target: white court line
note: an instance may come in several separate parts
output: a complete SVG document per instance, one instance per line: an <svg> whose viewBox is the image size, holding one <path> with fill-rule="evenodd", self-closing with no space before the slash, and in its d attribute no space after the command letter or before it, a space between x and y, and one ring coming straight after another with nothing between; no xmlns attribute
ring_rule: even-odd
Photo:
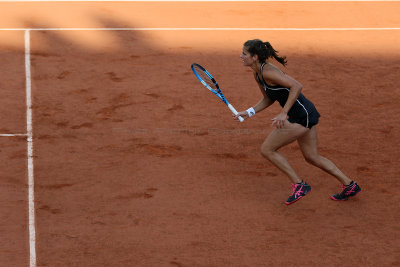
<svg viewBox="0 0 400 267"><path fill-rule="evenodd" d="M365 28L356 27L352 28L4 28L0 28L0 31L377 31L396 30L400 30L400 27L395 27Z"/></svg>
<svg viewBox="0 0 400 267"><path fill-rule="evenodd" d="M171 0L173 1L167 0L0 0L0 2L399 2L399 0Z"/></svg>
<svg viewBox="0 0 400 267"><path fill-rule="evenodd" d="M29 136L26 134L0 134L0 137L9 137L24 136Z"/></svg>
<svg viewBox="0 0 400 267"><path fill-rule="evenodd" d="M36 240L35 217L34 192L34 173L33 152L33 148L32 115L32 108L31 85L31 72L30 49L30 31L26 29L25 34L25 62L26 84L26 116L27 138L27 150L28 172L28 198L29 202L28 206L29 214L29 236L30 258L30 267L36 267Z"/></svg>

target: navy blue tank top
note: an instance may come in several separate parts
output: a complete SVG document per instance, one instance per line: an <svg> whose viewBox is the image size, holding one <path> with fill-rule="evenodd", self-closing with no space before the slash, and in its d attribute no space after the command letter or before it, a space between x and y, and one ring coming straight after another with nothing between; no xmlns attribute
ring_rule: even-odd
<svg viewBox="0 0 400 267"><path fill-rule="evenodd" d="M305 125L303 126L310 128L310 119L311 115L319 117L320 116L318 112L312 102L305 98L305 97L301 92L300 94L291 108L288 113L290 123L291 122L296 122L301 121L305 122L300 124ZM267 96L273 101L278 101L282 108L286 103L291 89L278 85L272 86L267 84L263 77L259 78L258 74L256 72L256 77L258 82L262 85L265 91ZM263 68L265 64L264 62L261 66L261 75L263 72Z"/></svg>

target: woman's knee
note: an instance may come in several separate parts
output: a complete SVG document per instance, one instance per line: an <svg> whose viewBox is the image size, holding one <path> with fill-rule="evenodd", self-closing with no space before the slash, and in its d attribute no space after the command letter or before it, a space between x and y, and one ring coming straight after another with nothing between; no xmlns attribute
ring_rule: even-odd
<svg viewBox="0 0 400 267"><path fill-rule="evenodd" d="M270 159L275 151L277 150L271 147L265 144L264 143L261 147L261 151L260 151L262 156L268 159Z"/></svg>
<svg viewBox="0 0 400 267"><path fill-rule="evenodd" d="M320 156L317 154L306 154L308 155L304 155L304 157L307 163L311 164L312 165L319 166L320 164Z"/></svg>

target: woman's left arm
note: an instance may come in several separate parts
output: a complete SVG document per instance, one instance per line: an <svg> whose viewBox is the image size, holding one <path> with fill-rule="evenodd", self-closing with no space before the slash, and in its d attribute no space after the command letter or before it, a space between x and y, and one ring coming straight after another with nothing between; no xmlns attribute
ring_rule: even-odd
<svg viewBox="0 0 400 267"><path fill-rule="evenodd" d="M276 70L268 70L263 73L265 79L274 83L274 84L278 84L290 90L288 98L281 112L271 120L273 121L272 125L276 124L277 128L282 128L287 118L287 115L289 111L294 104L300 94L303 87L300 83L291 77L287 75Z"/></svg>

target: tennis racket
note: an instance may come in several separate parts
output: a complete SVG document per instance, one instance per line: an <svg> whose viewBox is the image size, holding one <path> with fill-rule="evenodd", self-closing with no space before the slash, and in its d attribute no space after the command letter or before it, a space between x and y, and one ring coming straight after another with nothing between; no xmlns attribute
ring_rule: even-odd
<svg viewBox="0 0 400 267"><path fill-rule="evenodd" d="M237 115L238 113L235 109L227 100L222 93L221 89L220 89L218 84L211 74L203 67L196 63L191 64L191 68L195 75L206 88L207 88L225 103L228 107L233 113L233 114ZM238 118L240 122L243 122L244 120L240 115Z"/></svg>

